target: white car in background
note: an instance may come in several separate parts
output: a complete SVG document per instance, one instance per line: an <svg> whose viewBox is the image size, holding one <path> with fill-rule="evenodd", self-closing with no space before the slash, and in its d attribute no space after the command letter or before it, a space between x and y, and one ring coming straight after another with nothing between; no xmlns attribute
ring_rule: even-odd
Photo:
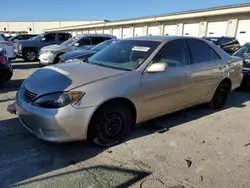
<svg viewBox="0 0 250 188"><path fill-rule="evenodd" d="M12 43L12 42L9 41L4 35L5 34L0 33L0 48L2 48L6 50L6 55L8 58L9 59L13 59L15 58L14 47Z"/></svg>

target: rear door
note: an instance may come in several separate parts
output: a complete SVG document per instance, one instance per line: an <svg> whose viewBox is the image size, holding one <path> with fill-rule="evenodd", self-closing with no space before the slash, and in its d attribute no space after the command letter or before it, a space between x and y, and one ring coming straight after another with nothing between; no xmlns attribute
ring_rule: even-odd
<svg viewBox="0 0 250 188"><path fill-rule="evenodd" d="M226 69L226 66L220 56L214 51L212 47L205 42L197 39L187 39L187 42L190 54L190 60L191 64L187 72L187 76L191 83L190 88L184 92L180 93L180 99L184 105L189 105L195 103L200 102L207 99L217 86L219 82L223 79L223 73Z"/></svg>

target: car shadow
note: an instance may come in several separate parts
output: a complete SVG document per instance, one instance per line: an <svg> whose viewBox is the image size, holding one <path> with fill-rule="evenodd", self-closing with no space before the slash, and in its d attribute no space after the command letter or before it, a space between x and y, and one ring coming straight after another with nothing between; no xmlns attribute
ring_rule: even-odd
<svg viewBox="0 0 250 188"><path fill-rule="evenodd" d="M39 63L35 62L23 63L25 62L14 62L16 61L12 62L12 66L14 70L17 69L29 69L40 68L42 67Z"/></svg>
<svg viewBox="0 0 250 188"><path fill-rule="evenodd" d="M25 79L16 79L14 80L12 79L4 83L0 84L0 93L5 93L13 91L17 91L18 89L22 84L24 80Z"/></svg>

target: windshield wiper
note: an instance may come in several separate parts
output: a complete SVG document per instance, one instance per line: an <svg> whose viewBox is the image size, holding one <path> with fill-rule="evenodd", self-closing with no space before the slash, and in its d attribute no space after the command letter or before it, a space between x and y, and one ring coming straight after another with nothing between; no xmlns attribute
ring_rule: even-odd
<svg viewBox="0 0 250 188"><path fill-rule="evenodd" d="M101 63L97 63L89 62L92 64L105 67L117 69L122 70L129 71L133 71L134 69L129 68L125 68L111 65L109 65L99 62Z"/></svg>

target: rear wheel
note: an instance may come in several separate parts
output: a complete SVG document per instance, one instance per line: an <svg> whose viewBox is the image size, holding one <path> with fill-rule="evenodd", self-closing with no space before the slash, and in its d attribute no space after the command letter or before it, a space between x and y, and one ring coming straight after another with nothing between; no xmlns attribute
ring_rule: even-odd
<svg viewBox="0 0 250 188"><path fill-rule="evenodd" d="M130 133L132 125L132 117L128 107L122 104L107 104L102 107L96 111L92 118L90 125L89 124L88 138L92 140L98 145L107 147L110 146L117 144L125 137Z"/></svg>
<svg viewBox="0 0 250 188"><path fill-rule="evenodd" d="M219 109L223 107L225 105L228 95L230 92L230 84L228 82L224 81L222 82L221 82L219 86L217 88L211 101L210 102L210 106L215 109Z"/></svg>
<svg viewBox="0 0 250 188"><path fill-rule="evenodd" d="M25 50L23 55L25 60L29 62L36 61L37 59L37 54L36 50L32 49L29 49Z"/></svg>

